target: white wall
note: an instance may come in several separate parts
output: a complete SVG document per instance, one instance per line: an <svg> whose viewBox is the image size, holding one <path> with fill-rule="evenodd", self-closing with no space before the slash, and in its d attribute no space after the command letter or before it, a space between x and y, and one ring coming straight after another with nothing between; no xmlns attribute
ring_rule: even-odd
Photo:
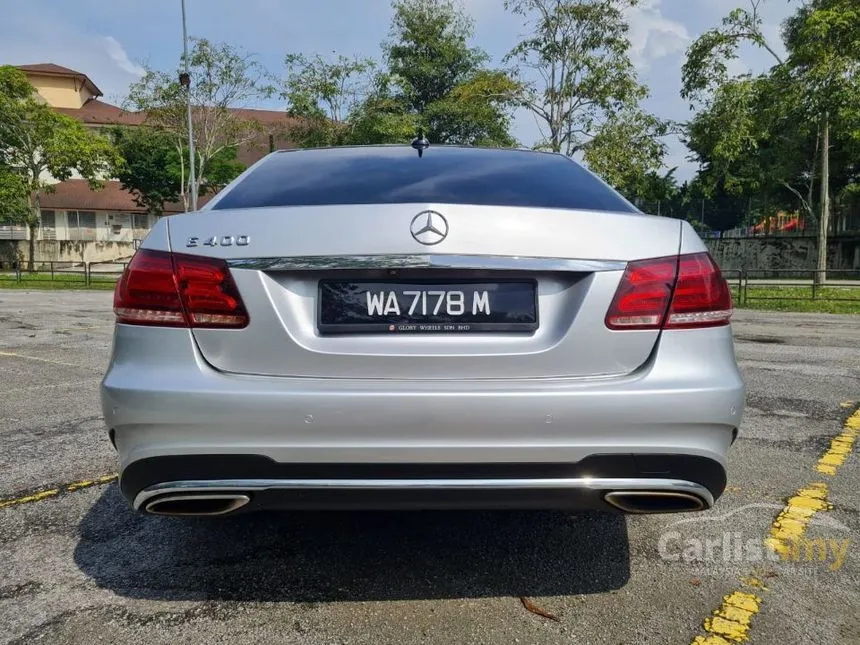
<svg viewBox="0 0 860 645"><path fill-rule="evenodd" d="M135 215L131 213L98 211L83 211L95 213L95 237L93 241L102 242L131 242L135 239L142 239L154 223L152 215L144 215L145 228L134 229L135 218L140 224L141 214ZM55 211L55 237L51 237L40 227L37 239L42 240L54 239L59 240L79 240L80 234L75 225L74 212L72 212L72 227L69 223L70 219L69 211Z"/></svg>

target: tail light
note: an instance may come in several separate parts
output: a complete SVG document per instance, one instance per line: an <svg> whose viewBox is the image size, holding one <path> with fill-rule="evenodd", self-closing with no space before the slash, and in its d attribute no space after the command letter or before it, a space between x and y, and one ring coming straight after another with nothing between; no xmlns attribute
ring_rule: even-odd
<svg viewBox="0 0 860 645"><path fill-rule="evenodd" d="M218 259L141 249L135 255L117 285L114 296L114 308L117 322L127 324L203 328L242 328L248 324L249 317L225 261Z"/></svg>
<svg viewBox="0 0 860 645"><path fill-rule="evenodd" d="M732 313L731 295L727 283L723 278L718 267L707 252L629 262L605 319L608 328L615 330L700 328L724 325L728 324Z"/></svg>

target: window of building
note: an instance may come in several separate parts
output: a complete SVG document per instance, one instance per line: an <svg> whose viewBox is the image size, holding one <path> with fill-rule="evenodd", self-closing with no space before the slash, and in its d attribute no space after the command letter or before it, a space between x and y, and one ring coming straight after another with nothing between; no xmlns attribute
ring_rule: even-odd
<svg viewBox="0 0 860 645"><path fill-rule="evenodd" d="M41 210L40 212L41 224L42 228L55 228L56 224L55 211L51 210Z"/></svg>
<svg viewBox="0 0 860 645"><path fill-rule="evenodd" d="M51 240L56 240L56 220L55 211L51 210L40 210L40 223L42 239Z"/></svg>
<svg viewBox="0 0 860 645"><path fill-rule="evenodd" d="M137 213L133 215L133 228L136 229L149 230L148 215L144 213L143 214Z"/></svg>
<svg viewBox="0 0 860 645"><path fill-rule="evenodd" d="M96 238L96 227L95 212L89 211L67 211L67 219L69 235L69 240L88 241L94 241Z"/></svg>

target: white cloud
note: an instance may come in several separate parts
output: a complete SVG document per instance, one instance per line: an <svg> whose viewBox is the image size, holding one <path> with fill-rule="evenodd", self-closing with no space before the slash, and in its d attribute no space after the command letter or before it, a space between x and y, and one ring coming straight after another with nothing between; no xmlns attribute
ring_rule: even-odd
<svg viewBox="0 0 860 645"><path fill-rule="evenodd" d="M661 0L644 0L635 7L628 9L626 13L630 28L628 34L631 44L631 55L637 68L643 71L649 69L652 63L657 60L685 50L690 40L690 36L686 26L680 22L663 17L661 10Z"/></svg>
<svg viewBox="0 0 860 645"><path fill-rule="evenodd" d="M126 94L129 84L139 78L142 69L132 62L117 38L88 32L85 27L76 27L53 8L19 3L14 11L5 11L0 22L0 64L15 64L54 63L86 74L104 93L104 100L118 104Z"/></svg>
<svg viewBox="0 0 860 645"><path fill-rule="evenodd" d="M117 65L122 70L139 77L143 76L145 72L144 68L132 62L129 58L126 52L120 43L112 36L105 36L104 41L108 55Z"/></svg>

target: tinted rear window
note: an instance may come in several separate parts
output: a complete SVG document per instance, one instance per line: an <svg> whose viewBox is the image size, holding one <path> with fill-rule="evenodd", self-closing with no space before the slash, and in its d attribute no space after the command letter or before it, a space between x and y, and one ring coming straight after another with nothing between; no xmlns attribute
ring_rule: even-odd
<svg viewBox="0 0 860 645"><path fill-rule="evenodd" d="M629 203L577 164L560 156L526 151L446 147L430 147L420 159L417 152L408 146L361 147L290 151L273 155L228 192L213 208L218 209L287 206L306 206L348 204L423 203L446 203L598 210L630 212L635 210Z"/></svg>

